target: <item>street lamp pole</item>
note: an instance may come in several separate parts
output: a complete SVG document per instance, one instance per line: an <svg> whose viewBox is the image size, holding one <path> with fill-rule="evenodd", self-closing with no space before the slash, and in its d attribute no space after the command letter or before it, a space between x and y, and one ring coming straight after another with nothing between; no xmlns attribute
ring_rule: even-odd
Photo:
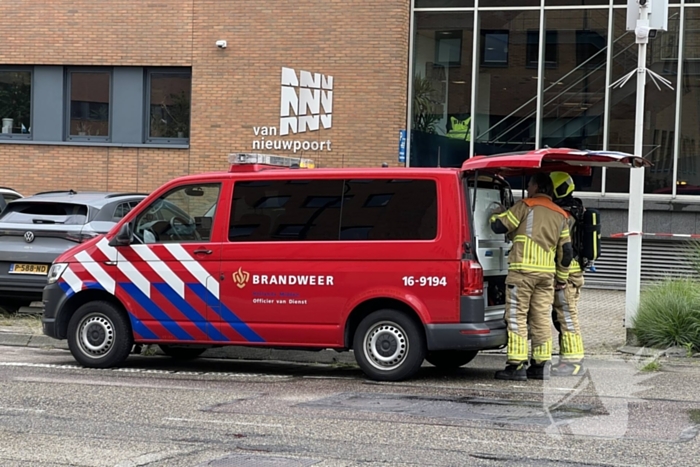
<svg viewBox="0 0 700 467"><path fill-rule="evenodd" d="M655 17L651 19L652 11L652 0L628 0L627 29L634 31L638 48L638 67L611 85L611 87L623 87L635 74L637 78L635 121L634 155L643 157L644 108L646 79L648 75L660 91L659 83L673 89L671 82L646 67L648 42L651 30L667 30L668 0L653 0L655 6L654 13ZM629 194L627 250L625 326L628 330L632 328L638 310L641 290L641 269L644 185L645 168L631 168Z"/></svg>

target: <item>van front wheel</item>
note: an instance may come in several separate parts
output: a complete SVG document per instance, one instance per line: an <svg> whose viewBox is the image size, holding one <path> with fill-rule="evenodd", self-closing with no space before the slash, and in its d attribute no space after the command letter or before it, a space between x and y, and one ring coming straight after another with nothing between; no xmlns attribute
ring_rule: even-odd
<svg viewBox="0 0 700 467"><path fill-rule="evenodd" d="M419 369L425 357L426 351L425 337L421 328L413 319L398 311L385 309L373 312L362 320L356 330L353 342L353 347L357 363L369 378L380 381L399 381L413 376Z"/></svg>
<svg viewBox="0 0 700 467"><path fill-rule="evenodd" d="M458 368L472 361L477 355L478 351L460 351L456 350L452 351L448 350L446 351L439 351L427 352L426 360L437 368L447 370Z"/></svg>
<svg viewBox="0 0 700 467"><path fill-rule="evenodd" d="M128 356L133 345L133 338L129 321L125 313L108 301L93 301L85 304L78 308L69 321L67 341L72 355L83 366L93 368L109 368L123 363Z"/></svg>

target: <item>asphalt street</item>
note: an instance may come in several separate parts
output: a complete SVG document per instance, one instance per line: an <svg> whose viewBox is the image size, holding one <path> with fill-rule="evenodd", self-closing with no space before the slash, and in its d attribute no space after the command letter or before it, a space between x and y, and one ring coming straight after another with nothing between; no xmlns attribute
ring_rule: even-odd
<svg viewBox="0 0 700 467"><path fill-rule="evenodd" d="M426 365L415 379L400 383L377 383L366 380L354 365L242 361L205 358L181 364L163 356L133 356L119 370L94 370L79 368L66 350L0 346L0 466L256 466L260 467L405 465L438 466L637 466L698 465L700 415L700 368L696 359L663 363L660 372L638 371L647 361L641 357L606 356L590 360L587 376L517 383L493 380L493 371L503 366L503 355L480 355L472 364L454 373L442 373Z"/></svg>

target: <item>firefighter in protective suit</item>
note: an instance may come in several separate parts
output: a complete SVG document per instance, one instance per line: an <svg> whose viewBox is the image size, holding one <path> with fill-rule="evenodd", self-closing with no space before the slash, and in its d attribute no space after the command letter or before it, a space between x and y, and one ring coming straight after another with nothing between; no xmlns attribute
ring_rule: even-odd
<svg viewBox="0 0 700 467"><path fill-rule="evenodd" d="M507 364L506 369L495 373L496 379L508 380L549 379L551 362L552 340L550 308L554 298L555 287L563 288L568 278L568 269L573 253L570 239L567 214L552 201L553 187L549 174L539 173L532 177L528 185L528 198L518 202L507 211L493 213L490 219L491 229L496 233L506 233L513 240L513 246L509 254L509 272L506 280L507 294L505 306L508 331ZM532 359L528 367L528 336L532 340ZM530 337L528 334L528 322L530 326Z"/></svg>
<svg viewBox="0 0 700 467"><path fill-rule="evenodd" d="M569 276L565 288L556 291L554 299L552 316L555 327L559 333L560 353L560 359L558 364L552 367L551 374L555 376L580 376L586 371L583 366L584 350L578 315L578 306L581 288L584 284L583 271L575 257L571 262L569 270ZM550 176L553 182L554 200L556 204L569 213L569 229L573 232L576 220L571 211L571 207L575 205L572 194L575 189L574 180L566 172L552 172Z"/></svg>

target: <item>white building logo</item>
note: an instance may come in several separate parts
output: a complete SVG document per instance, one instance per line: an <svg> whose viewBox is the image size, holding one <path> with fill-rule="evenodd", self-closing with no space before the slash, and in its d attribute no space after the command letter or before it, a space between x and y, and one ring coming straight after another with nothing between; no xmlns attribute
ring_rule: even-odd
<svg viewBox="0 0 700 467"><path fill-rule="evenodd" d="M296 69L283 67L281 73L280 116L279 127L253 127L255 138L251 147L255 150L275 150L290 151L294 153L301 151L331 151L331 140L294 140L267 138L271 136L285 136L297 134L303 134L332 128L333 94L333 76L301 70L297 73Z"/></svg>
<svg viewBox="0 0 700 467"><path fill-rule="evenodd" d="M290 68L282 68L281 83L281 98L279 135L286 135L290 133L300 133L319 130L319 122L325 130L332 127L333 83L333 77L301 70L298 77L296 71Z"/></svg>

